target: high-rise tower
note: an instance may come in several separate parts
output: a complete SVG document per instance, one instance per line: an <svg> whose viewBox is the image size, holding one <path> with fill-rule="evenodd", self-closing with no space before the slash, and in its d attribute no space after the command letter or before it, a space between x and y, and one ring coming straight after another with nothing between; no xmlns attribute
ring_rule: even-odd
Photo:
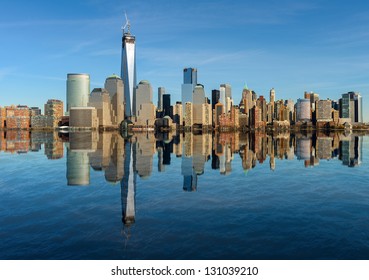
<svg viewBox="0 0 369 280"><path fill-rule="evenodd" d="M133 114L135 104L133 104L134 97L135 93L136 83L136 67L135 44L135 36L131 35L130 30L130 23L126 15L126 23L124 27L123 27L122 48L121 73L121 77L123 81L124 87L124 91L125 115L125 119L130 118Z"/></svg>
<svg viewBox="0 0 369 280"><path fill-rule="evenodd" d="M69 115L69 110L73 107L86 107L88 102L90 91L90 78L89 74L67 74L67 103L66 114Z"/></svg>

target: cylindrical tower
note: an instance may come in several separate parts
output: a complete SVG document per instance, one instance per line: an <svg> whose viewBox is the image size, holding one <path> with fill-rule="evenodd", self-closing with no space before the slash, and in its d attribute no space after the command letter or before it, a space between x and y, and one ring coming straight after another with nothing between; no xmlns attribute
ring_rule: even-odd
<svg viewBox="0 0 369 280"><path fill-rule="evenodd" d="M67 77L67 102L66 115L69 115L69 111L71 107L86 107L88 103L89 99L90 89L90 78L89 74L68 74Z"/></svg>

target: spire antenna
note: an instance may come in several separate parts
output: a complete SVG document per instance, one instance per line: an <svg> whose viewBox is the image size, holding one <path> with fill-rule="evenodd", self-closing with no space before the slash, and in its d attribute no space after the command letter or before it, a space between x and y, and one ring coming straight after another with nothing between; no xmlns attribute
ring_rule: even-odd
<svg viewBox="0 0 369 280"><path fill-rule="evenodd" d="M125 11L125 16L126 22L125 24L122 28L123 32L126 33L130 34L130 22L127 16L127 14ZM125 32L125 31L127 27L127 32Z"/></svg>

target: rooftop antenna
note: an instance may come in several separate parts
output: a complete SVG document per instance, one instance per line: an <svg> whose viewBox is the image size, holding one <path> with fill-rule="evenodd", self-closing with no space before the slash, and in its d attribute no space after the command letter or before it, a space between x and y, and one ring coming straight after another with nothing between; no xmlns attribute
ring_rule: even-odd
<svg viewBox="0 0 369 280"><path fill-rule="evenodd" d="M130 34L130 23L126 13L125 11L125 16L126 22L124 26L122 28L123 32L126 33ZM124 32L126 28L127 28L127 32Z"/></svg>

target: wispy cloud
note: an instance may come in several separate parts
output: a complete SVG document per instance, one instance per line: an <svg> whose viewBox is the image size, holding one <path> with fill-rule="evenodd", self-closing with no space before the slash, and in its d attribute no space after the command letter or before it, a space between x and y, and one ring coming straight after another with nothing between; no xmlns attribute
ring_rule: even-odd
<svg viewBox="0 0 369 280"><path fill-rule="evenodd" d="M99 39L95 39L93 40L77 42L73 44L70 45L72 46L68 49L66 49L59 53L55 54L52 54L48 57L53 58L60 58L72 55L80 52L93 46L97 45L100 41Z"/></svg>
<svg viewBox="0 0 369 280"><path fill-rule="evenodd" d="M118 55L122 52L117 48L111 48L109 49L105 49L94 51L89 54L92 56L107 56Z"/></svg>
<svg viewBox="0 0 369 280"><path fill-rule="evenodd" d="M94 26L109 25L117 23L120 19L117 17L109 17L109 18L75 19L50 19L28 20L20 20L14 21L0 22L0 28L16 28L25 27L56 26L56 25L61 26L73 25L84 26L88 25L89 26Z"/></svg>
<svg viewBox="0 0 369 280"><path fill-rule="evenodd" d="M5 68L0 68L0 80L1 80L14 73L15 73L16 69L15 67L3 67Z"/></svg>

